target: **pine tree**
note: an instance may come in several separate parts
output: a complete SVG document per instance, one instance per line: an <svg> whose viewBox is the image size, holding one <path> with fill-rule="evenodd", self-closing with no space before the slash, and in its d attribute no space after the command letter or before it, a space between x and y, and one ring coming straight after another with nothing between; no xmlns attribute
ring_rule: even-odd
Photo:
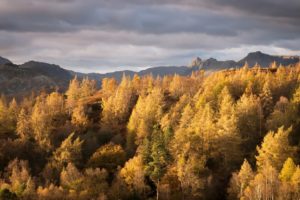
<svg viewBox="0 0 300 200"><path fill-rule="evenodd" d="M60 185L69 190L81 191L82 187L82 183L84 178L83 176L73 163L68 163L66 167L64 168L63 169L60 176Z"/></svg>
<svg viewBox="0 0 300 200"><path fill-rule="evenodd" d="M2 133L6 132L7 128L5 125L7 122L7 117L6 119L8 111L8 110L5 99L4 98L0 98L0 133Z"/></svg>
<svg viewBox="0 0 300 200"><path fill-rule="evenodd" d="M276 104L274 110L268 118L266 124L269 130L275 130L281 126L288 127L296 123L297 115L297 110L295 109L293 104L289 102L287 98L283 97L280 97L280 99Z"/></svg>
<svg viewBox="0 0 300 200"><path fill-rule="evenodd" d="M85 112L85 106L81 103L79 104L73 109L71 122L73 122L71 123L77 127L83 128L87 126L89 123L89 122L88 118Z"/></svg>
<svg viewBox="0 0 300 200"><path fill-rule="evenodd" d="M270 88L270 84L268 81L264 84L262 92L259 96L260 96L260 98L262 105L263 112L265 117L270 116L268 115L272 112L273 108L273 99L272 94Z"/></svg>
<svg viewBox="0 0 300 200"><path fill-rule="evenodd" d="M217 145L220 151L223 155L225 164L226 167L233 166L241 161L240 146L241 142L241 138L238 132L237 121L234 102L227 88L225 87L219 97L221 99L219 107L219 117L217 121L217 135L218 133Z"/></svg>
<svg viewBox="0 0 300 200"><path fill-rule="evenodd" d="M21 139L23 139L27 138L31 136L31 129L30 120L28 120L30 116L28 114L24 108L22 108L18 116L17 121L17 126L16 131L18 135Z"/></svg>
<svg viewBox="0 0 300 200"><path fill-rule="evenodd" d="M288 157L284 164L279 176L279 177L281 181L286 181L286 182L290 181L293 175L296 170L296 166L292 158Z"/></svg>
<svg viewBox="0 0 300 200"><path fill-rule="evenodd" d="M14 97L13 99L9 104L7 112L7 124L6 126L8 127L9 131L13 132L16 128L17 123L17 119L19 111L18 105Z"/></svg>
<svg viewBox="0 0 300 200"><path fill-rule="evenodd" d="M239 179L241 184L241 192L245 190L248 186L250 182L253 178L254 177L254 173L251 167L251 166L246 159L245 159L238 174ZM242 193L240 193L240 196L242 196Z"/></svg>
<svg viewBox="0 0 300 200"><path fill-rule="evenodd" d="M241 199L242 195L243 197L244 192L249 185L251 180L254 178L254 173L250 165L246 159L245 159L243 163L239 172L237 172L233 173L231 178L230 185L230 186L228 190L229 198L232 199Z"/></svg>
<svg viewBox="0 0 300 200"><path fill-rule="evenodd" d="M66 93L67 98L66 103L68 108L70 108L74 107L77 101L80 97L80 84L77 78L77 76L75 76L70 82L69 87Z"/></svg>
<svg viewBox="0 0 300 200"><path fill-rule="evenodd" d="M294 157L296 150L295 148L289 145L288 137L290 133L293 129L291 128L285 130L281 126L275 134L272 130L265 136L263 141L261 145L261 147L257 147L258 155L257 157L256 155L257 165L259 169L263 169L266 164L268 163L275 167L275 169L279 170L281 169L284 162L288 157L294 158Z"/></svg>
<svg viewBox="0 0 300 200"><path fill-rule="evenodd" d="M168 164L170 161L170 156L167 150L164 142L163 135L160 130L156 129L155 129L153 134L152 135L151 145L150 162L146 163L145 162L146 168L146 172L154 183L156 184L156 194L157 192L156 199L158 200L159 198L159 186L161 179L166 172Z"/></svg>
<svg viewBox="0 0 300 200"><path fill-rule="evenodd" d="M48 151L49 151L52 146L50 138L51 131L53 130L53 127L51 123L51 118L50 120L49 115L46 110L45 100L43 96L39 96L38 98L37 96L36 102L33 108L33 110L31 116L31 126L32 124L33 135L35 139L41 147Z"/></svg>
<svg viewBox="0 0 300 200"><path fill-rule="evenodd" d="M147 188L145 182L145 175L144 170L143 161L141 156L136 156L126 162L124 167L121 169L120 174L120 175L129 186L129 187L132 191L137 193L141 195L143 195L143 194Z"/></svg>
<svg viewBox="0 0 300 200"><path fill-rule="evenodd" d="M81 152L83 141L78 138L74 139L74 133L71 133L61 144L59 148L56 149L53 153L53 161L57 164L58 168L65 166L69 163L72 163L78 166L80 166L80 162L82 158L82 154Z"/></svg>
<svg viewBox="0 0 300 200"><path fill-rule="evenodd" d="M295 171L291 179L292 185L292 187L295 192L295 197L293 198L298 199L300 198L300 167L298 166L297 166Z"/></svg>
<svg viewBox="0 0 300 200"><path fill-rule="evenodd" d="M154 88L149 95L145 96L141 95L138 100L134 109L133 110L128 123L127 127L128 131L136 134L137 136L137 144L141 143L146 136L151 134L152 131L155 124L158 124L162 116L163 111L164 97L161 89L159 88Z"/></svg>
<svg viewBox="0 0 300 200"><path fill-rule="evenodd" d="M96 89L96 82L93 80L89 80L88 77L87 77L83 79L80 85L80 96L81 98L85 98L91 96L95 93Z"/></svg>

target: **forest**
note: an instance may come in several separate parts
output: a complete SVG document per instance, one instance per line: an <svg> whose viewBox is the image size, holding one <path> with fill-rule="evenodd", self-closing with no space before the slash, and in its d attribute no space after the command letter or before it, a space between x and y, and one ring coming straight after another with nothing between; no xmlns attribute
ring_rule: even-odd
<svg viewBox="0 0 300 200"><path fill-rule="evenodd" d="M66 93L55 92L43 92L16 99L1 95L0 103L0 199L83 200L194 200L198 199L211 200L225 199L234 200L289 200L300 199L300 64L285 66L274 63L268 68L263 68L258 65L249 67L246 63L241 69L230 69L208 74L201 70L194 72L189 76L170 75L162 77L154 77L150 75L129 77L124 74L120 83L112 78L104 78L99 89L94 80L73 78Z"/></svg>

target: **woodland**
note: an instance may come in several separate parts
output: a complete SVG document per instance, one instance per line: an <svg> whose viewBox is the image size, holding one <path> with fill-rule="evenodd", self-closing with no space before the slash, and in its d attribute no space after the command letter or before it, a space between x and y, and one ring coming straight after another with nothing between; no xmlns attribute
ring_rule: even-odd
<svg viewBox="0 0 300 200"><path fill-rule="evenodd" d="M209 74L201 70L193 72L190 76L169 75L162 77L154 77L150 75L129 77L124 74L120 83L112 78L104 78L99 89L94 80L74 78L65 93L56 92L42 92L17 99L1 96L0 105L0 199L83 200L199 200L237 199L250 200L289 200L300 199L300 64L285 66L274 63L268 68L263 68L258 65L250 66L246 63L242 68L225 70Z"/></svg>

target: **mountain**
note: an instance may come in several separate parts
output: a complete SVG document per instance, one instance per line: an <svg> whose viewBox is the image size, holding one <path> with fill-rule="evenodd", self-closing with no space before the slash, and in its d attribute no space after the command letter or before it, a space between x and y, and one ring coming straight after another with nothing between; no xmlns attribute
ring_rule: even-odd
<svg viewBox="0 0 300 200"><path fill-rule="evenodd" d="M13 63L9 60L5 58L1 57L0 58L0 65L6 64L10 64Z"/></svg>
<svg viewBox="0 0 300 200"><path fill-rule="evenodd" d="M68 86L70 80L76 76L80 79L87 77L96 80L99 87L103 78L116 78L119 82L124 74L133 77L135 73L141 76L152 74L154 77L159 76L171 75L175 74L182 75L188 75L197 70L204 70L210 73L218 70L242 67L246 62L251 67L257 63L263 67L267 67L275 61L277 64L288 65L297 63L300 61L299 56L276 56L265 54L259 51L250 53L245 57L238 61L231 60L221 61L214 58L210 58L205 60L198 57L192 60L188 66L167 66L153 67L137 72L128 70L112 72L103 74L95 73L80 73L64 69L57 65L34 61L30 61L20 65L16 65L7 59L0 56L0 92L9 96L21 96L25 94L29 94L32 92L38 92L42 90L51 91L59 89L59 90L64 91Z"/></svg>
<svg viewBox="0 0 300 200"><path fill-rule="evenodd" d="M214 58L210 58L206 60L202 60L201 58L197 57L193 60L189 66L193 68L198 67L196 68L203 69L209 71L213 71L222 69L235 68L243 67L246 62L249 66L252 67L256 64L258 64L262 67L269 67L274 61L279 65L281 64L285 66L288 65L297 63L300 61L300 57L298 56L275 56L266 54L259 51L255 51L257 52L252 52L242 59L238 61L230 60L222 61L218 61L218 60Z"/></svg>
<svg viewBox="0 0 300 200"><path fill-rule="evenodd" d="M274 56L262 53L263 52L258 51L250 53L244 58L237 62L238 66L242 66L247 62L249 66L252 66L256 64L256 63L263 67L269 67L270 64L275 61L277 64L281 64L285 66L287 65L294 64L300 61L299 58L299 56Z"/></svg>

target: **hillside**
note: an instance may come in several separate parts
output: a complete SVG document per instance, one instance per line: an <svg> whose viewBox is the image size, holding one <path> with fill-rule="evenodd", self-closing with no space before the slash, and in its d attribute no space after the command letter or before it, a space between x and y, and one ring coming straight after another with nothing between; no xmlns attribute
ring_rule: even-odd
<svg viewBox="0 0 300 200"><path fill-rule="evenodd" d="M152 74L154 77L159 76L172 75L176 74L181 75L190 75L193 71L204 70L209 73L224 69L237 68L242 67L247 62L251 68L254 64L258 64L262 67L268 67L275 61L278 65L282 64L284 66L297 63L299 62L299 57L295 56L273 56L258 52L248 53L248 55L239 61L227 60L229 61L218 61L217 59L211 58L204 60L198 57L192 61L190 65L186 66L169 66L153 67L137 72L128 70L124 71L119 71L102 74L96 73L80 73L64 69L57 65L40 62L32 61L27 62L21 65L15 65L7 59L0 57L0 89L1 93L11 96L21 96L25 94L29 94L32 92L38 92L42 90L49 91L57 90L65 91L70 80L76 76L80 79L86 77L97 81L97 87L100 87L102 78L114 78L119 82L124 74L133 77L134 74L141 76Z"/></svg>
<svg viewBox="0 0 300 200"><path fill-rule="evenodd" d="M40 93L35 97L9 101L4 97L0 97L0 166L1 178L0 197L6 200L27 199L49 200L58 199L83 200L88 199L131 200L183 200L211 199L215 200L250 199L260 194L265 199L299 199L300 195L299 179L300 135L300 64L283 68L251 68L229 69L206 75L199 71L190 76L166 76L160 79L150 76L138 77L123 76L119 84L112 78L105 79L100 90L96 89L94 81L86 79L72 79L66 91L62 93L54 92ZM6 66L10 69L22 70L26 77L32 63L26 67ZM45 71L32 75L37 76ZM56 66L50 66L60 71Z"/></svg>

